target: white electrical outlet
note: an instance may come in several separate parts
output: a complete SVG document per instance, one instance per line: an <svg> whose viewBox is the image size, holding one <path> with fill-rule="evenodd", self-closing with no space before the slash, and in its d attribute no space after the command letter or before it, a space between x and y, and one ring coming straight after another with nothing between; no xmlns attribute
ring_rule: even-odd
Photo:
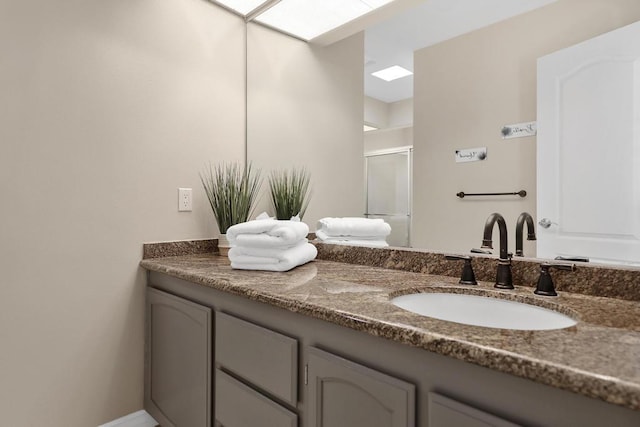
<svg viewBox="0 0 640 427"><path fill-rule="evenodd" d="M185 211L192 211L192 188L178 188L178 211L182 212Z"/></svg>

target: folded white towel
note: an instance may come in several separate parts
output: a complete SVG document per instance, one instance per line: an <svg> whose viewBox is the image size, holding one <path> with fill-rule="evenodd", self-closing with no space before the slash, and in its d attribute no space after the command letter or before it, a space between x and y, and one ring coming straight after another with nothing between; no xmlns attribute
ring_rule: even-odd
<svg viewBox="0 0 640 427"><path fill-rule="evenodd" d="M382 219L357 218L353 217L337 218L326 217L328 218L319 219L316 232L320 230L331 236L350 236L359 237L386 236L390 234L392 227Z"/></svg>
<svg viewBox="0 0 640 427"><path fill-rule="evenodd" d="M283 253L288 251L291 249L301 248L308 244L308 239L303 239L294 245L278 247L268 247L268 248L244 246L237 246L233 247L234 251L229 253L236 256L239 255L263 258L273 258L277 261Z"/></svg>
<svg viewBox="0 0 640 427"><path fill-rule="evenodd" d="M309 228L304 222L269 219L259 219L242 223L229 227L226 234L231 246L246 246L259 248L288 247L299 243L305 239L309 232Z"/></svg>
<svg viewBox="0 0 640 427"><path fill-rule="evenodd" d="M330 238L321 240L319 239L321 243L356 246L360 246L378 248L389 247L388 243L384 239L380 240L374 240L351 238L341 238L337 237L335 238Z"/></svg>
<svg viewBox="0 0 640 427"><path fill-rule="evenodd" d="M322 241L331 240L339 240L337 241L346 240L352 240L373 241L386 241L386 235L372 236L333 236L328 234L322 230L317 230L315 233L317 238Z"/></svg>
<svg viewBox="0 0 640 427"><path fill-rule="evenodd" d="M313 260L317 255L317 250L315 246L305 241L300 244L285 249L263 248L252 248L239 246L233 247L229 250L228 256L231 262L231 267L235 269L254 270L281 271L287 271Z"/></svg>

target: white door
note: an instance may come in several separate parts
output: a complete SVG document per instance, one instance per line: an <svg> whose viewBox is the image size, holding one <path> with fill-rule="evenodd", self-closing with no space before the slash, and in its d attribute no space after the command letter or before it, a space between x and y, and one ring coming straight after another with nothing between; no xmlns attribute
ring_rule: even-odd
<svg viewBox="0 0 640 427"><path fill-rule="evenodd" d="M633 24L538 59L538 94L537 177L538 257L551 258L558 256L585 256L596 262L640 263L640 22Z"/></svg>

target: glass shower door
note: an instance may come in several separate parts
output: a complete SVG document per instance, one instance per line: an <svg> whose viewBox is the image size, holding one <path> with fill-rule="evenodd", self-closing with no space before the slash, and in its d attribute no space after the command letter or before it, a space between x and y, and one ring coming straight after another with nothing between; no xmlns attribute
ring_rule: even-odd
<svg viewBox="0 0 640 427"><path fill-rule="evenodd" d="M400 150L389 152L374 153L365 155L366 169L366 183L367 207L365 216L369 218L381 218L391 225L392 232L387 238L388 245L406 247L410 246L411 200L411 171L412 149L406 148Z"/></svg>

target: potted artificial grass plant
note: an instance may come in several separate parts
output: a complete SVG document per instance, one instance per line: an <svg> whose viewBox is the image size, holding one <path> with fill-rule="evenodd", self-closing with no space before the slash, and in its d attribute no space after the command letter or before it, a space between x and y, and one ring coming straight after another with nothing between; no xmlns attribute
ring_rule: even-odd
<svg viewBox="0 0 640 427"><path fill-rule="evenodd" d="M310 200L310 174L304 168L298 169L294 168L290 171L285 170L273 171L269 178L269 183L272 203L278 220L288 220L297 215L302 219L305 213Z"/></svg>
<svg viewBox="0 0 640 427"><path fill-rule="evenodd" d="M228 164L227 163L213 167L210 165L208 170L200 174L201 181L209 201L220 232L219 247L220 255L228 255L229 244L226 238L226 230L233 225L247 221L252 212L261 184L260 171L253 171L251 164L242 167L236 163Z"/></svg>

